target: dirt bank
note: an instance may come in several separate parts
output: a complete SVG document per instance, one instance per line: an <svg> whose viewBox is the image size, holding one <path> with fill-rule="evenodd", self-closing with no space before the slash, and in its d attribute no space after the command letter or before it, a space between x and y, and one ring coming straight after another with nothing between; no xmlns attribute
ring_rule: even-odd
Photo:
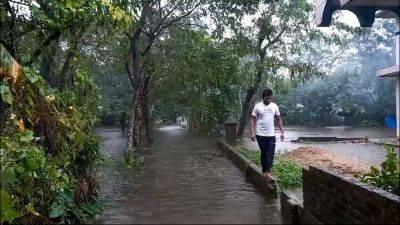
<svg viewBox="0 0 400 225"><path fill-rule="evenodd" d="M304 166L310 166L321 167L333 170L340 173L344 175L352 176L356 174L365 173L369 171L372 164L362 161L357 158L349 156L349 157L344 156L332 153L326 150L320 148L312 147L301 147L297 149L285 154L284 156L285 158L295 160L299 162Z"/></svg>

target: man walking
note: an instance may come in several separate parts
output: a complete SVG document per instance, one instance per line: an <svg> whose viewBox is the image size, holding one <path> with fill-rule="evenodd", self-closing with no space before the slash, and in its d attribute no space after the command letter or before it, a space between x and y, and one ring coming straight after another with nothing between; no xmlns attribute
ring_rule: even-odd
<svg viewBox="0 0 400 225"><path fill-rule="evenodd" d="M251 115L250 126L250 130L251 140L253 141L257 140L257 142L261 151L261 160L263 175L270 180L274 180L274 179L270 172L273 162L275 151L275 142L276 144L275 132L274 119L277 118L278 126L281 132L281 136L280 137L281 141L284 141L284 131L282 122L278 106L272 102L273 98L273 92L269 89L265 89L262 94L263 101L256 104L253 110Z"/></svg>
<svg viewBox="0 0 400 225"><path fill-rule="evenodd" d="M122 131L122 135L125 136L125 131L127 120L128 120L128 116L126 112L122 112L119 117L119 120Z"/></svg>

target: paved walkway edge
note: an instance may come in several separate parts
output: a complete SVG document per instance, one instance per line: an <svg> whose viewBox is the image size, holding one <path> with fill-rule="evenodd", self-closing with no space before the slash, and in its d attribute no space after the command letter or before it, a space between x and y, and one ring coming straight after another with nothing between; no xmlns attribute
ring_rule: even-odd
<svg viewBox="0 0 400 225"><path fill-rule="evenodd" d="M268 181L263 175L261 169L256 165L246 158L239 153L234 146L229 145L223 140L219 139L217 142L217 148L227 156L233 163L237 167L243 172L246 179L250 181L265 197L277 197L277 188L275 182Z"/></svg>

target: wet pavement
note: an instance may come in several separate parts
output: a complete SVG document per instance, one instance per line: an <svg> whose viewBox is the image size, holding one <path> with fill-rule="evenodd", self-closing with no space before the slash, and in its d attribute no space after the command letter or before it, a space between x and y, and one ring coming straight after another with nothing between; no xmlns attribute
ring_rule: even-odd
<svg viewBox="0 0 400 225"><path fill-rule="evenodd" d="M345 126L339 127L322 127L318 128L310 127L297 127L286 127L285 130L286 139L284 142L280 142L277 137L276 153L282 153L289 152L303 146L308 147L316 147L325 149L337 154L349 157L354 157L363 161L377 165L386 159L386 152L384 146L371 143L344 143L340 142L336 143L295 143L290 141L297 139L302 136L314 136L319 137L323 136L342 137L362 138L366 137L370 139L385 139L397 136L396 135L396 130L387 128L368 128L346 127ZM258 149L257 143L250 140L248 136L248 129L245 134L244 141L247 146L252 149ZM277 131L277 136L278 138L281 132ZM397 147L397 151L399 154L399 150Z"/></svg>
<svg viewBox="0 0 400 225"><path fill-rule="evenodd" d="M265 199L251 184L246 181L241 172L228 160L216 150L215 140L198 134L187 131L176 126L169 126L157 130L154 135L155 139L151 150L144 154L143 167L136 170L129 170L123 163L121 155L126 145L126 139L122 137L119 129L109 128L100 128L96 131L104 138L105 152L108 156L107 163L100 168L100 177L101 193L104 204L104 210L96 222L109 224L116 223L122 224L135 223L230 223L281 223L278 199Z"/></svg>

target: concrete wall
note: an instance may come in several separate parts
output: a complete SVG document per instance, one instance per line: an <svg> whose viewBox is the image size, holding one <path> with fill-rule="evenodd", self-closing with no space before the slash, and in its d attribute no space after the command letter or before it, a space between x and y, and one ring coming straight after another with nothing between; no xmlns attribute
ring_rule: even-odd
<svg viewBox="0 0 400 225"><path fill-rule="evenodd" d="M281 213L284 225L285 224L301 224L302 220L303 208L302 201L296 197L294 193L293 193L289 190L285 190L280 193L280 195Z"/></svg>
<svg viewBox="0 0 400 225"><path fill-rule="evenodd" d="M400 201L399 197L386 191L361 183L354 179L345 178L337 174L320 169L310 167L309 170L303 170L303 195L304 199L302 216L303 224L320 222L324 224L342 224L346 223L357 224L400 224Z"/></svg>
<svg viewBox="0 0 400 225"><path fill-rule="evenodd" d="M277 188L275 182L269 181L264 177L260 168L249 160L244 157L238 152L234 146L228 145L224 140L218 140L217 144L217 148L224 153L233 163L237 167L243 172L245 177L262 193L266 196L271 197L277 197Z"/></svg>

